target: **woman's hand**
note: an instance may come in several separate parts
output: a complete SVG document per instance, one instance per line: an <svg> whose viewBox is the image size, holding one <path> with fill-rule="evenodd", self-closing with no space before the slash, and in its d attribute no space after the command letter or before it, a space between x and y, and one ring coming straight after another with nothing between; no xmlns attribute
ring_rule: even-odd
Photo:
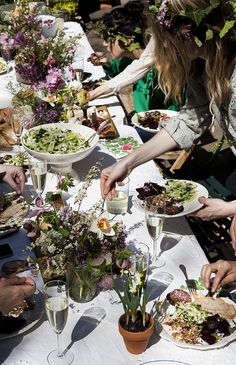
<svg viewBox="0 0 236 365"><path fill-rule="evenodd" d="M101 176L100 184L101 188L101 193L104 200L107 196L110 198L115 195L115 191L114 190L116 183L121 184L124 179L130 174L131 170L129 167L128 163L126 163L126 159L122 159L114 164L103 170L102 169Z"/></svg>
<svg viewBox="0 0 236 365"><path fill-rule="evenodd" d="M32 295L35 291L36 288L35 283L31 278L21 277L23 278L17 277L13 277L8 279L4 278L0 278L0 310L2 314L7 314L13 308L21 304L26 297Z"/></svg>
<svg viewBox="0 0 236 365"><path fill-rule="evenodd" d="M21 167L17 166L5 165L0 165L0 172L5 172L5 176L3 177L3 181L6 182L10 186L19 194L20 194L23 192L26 180L25 173L24 175L24 171Z"/></svg>
<svg viewBox="0 0 236 365"><path fill-rule="evenodd" d="M236 201L231 202L227 202L223 200L215 198L210 198L200 197L199 200L200 203L203 204L203 207L197 211L193 213L190 214L197 217L198 217L204 220L219 219L219 218L231 216L236 213Z"/></svg>
<svg viewBox="0 0 236 365"><path fill-rule="evenodd" d="M212 287L211 288L211 293L215 293L218 288L223 286L236 280L236 262L234 261L230 261L220 260L212 264L208 264L203 266L201 272L201 277L204 282L205 287L208 288ZM212 273L215 273L215 277L211 287L211 286L210 283L210 278Z"/></svg>
<svg viewBox="0 0 236 365"><path fill-rule="evenodd" d="M94 52L96 53L92 53L88 58L87 61L92 63L92 64L96 66L103 65L101 66L106 65L109 63L108 59L104 54L103 52Z"/></svg>

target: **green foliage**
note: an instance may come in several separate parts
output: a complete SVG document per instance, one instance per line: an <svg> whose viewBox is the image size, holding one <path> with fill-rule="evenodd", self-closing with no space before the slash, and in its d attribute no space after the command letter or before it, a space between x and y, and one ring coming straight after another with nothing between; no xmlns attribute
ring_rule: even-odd
<svg viewBox="0 0 236 365"><path fill-rule="evenodd" d="M187 11L182 11L181 10L180 15L186 17L190 19L198 26L199 26L206 16L208 16L210 12L216 8L220 5L220 0L212 0L210 1L211 5L204 9L202 9L200 8L195 10L195 9L190 8L190 7L185 10Z"/></svg>
<svg viewBox="0 0 236 365"><path fill-rule="evenodd" d="M203 23L211 12L215 9L219 7L221 3L220 0L211 0L210 5L205 8L192 9L189 5L186 9L176 13L170 10L168 1L163 11L163 2L159 0L155 0L155 5L151 5L149 8L150 13L154 16L157 20L162 25L168 30L173 30L173 21L177 16L183 17L188 19L192 22L198 27ZM222 29L221 28L218 32L206 22L209 27L206 32L205 38L204 42L211 40L218 35L220 39L226 36L231 29L235 26L236 18L236 0L229 0L225 2L231 5L233 11L231 16L230 14L226 20L225 18L225 23ZM197 45L201 47L203 43L199 38L195 36L194 38ZM168 22L168 26L166 25Z"/></svg>

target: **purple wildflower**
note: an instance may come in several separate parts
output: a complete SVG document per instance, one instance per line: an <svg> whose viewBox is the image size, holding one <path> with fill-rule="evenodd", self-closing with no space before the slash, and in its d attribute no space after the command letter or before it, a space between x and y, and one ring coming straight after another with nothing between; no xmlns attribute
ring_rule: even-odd
<svg viewBox="0 0 236 365"><path fill-rule="evenodd" d="M22 32L17 32L15 36L14 43L15 46L24 46L26 42L24 35Z"/></svg>
<svg viewBox="0 0 236 365"><path fill-rule="evenodd" d="M157 18L159 21L160 25L161 25L168 29L171 27L170 16L168 12L168 0L163 0L160 6L159 11L159 16L158 14Z"/></svg>
<svg viewBox="0 0 236 365"><path fill-rule="evenodd" d="M112 275L108 274L104 276L103 276L101 280L98 284L102 289L104 289L108 290L113 288L113 286Z"/></svg>
<svg viewBox="0 0 236 365"><path fill-rule="evenodd" d="M52 69L48 70L48 74L46 77L46 85L45 85L49 91L49 92L53 93L54 92L58 89L63 87L64 86L64 82L62 72L62 70L54 68L55 69Z"/></svg>

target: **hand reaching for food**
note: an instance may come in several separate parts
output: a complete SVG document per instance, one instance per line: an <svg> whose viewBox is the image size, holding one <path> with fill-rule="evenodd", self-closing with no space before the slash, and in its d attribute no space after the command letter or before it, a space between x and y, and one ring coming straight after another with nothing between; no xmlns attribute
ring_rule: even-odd
<svg viewBox="0 0 236 365"><path fill-rule="evenodd" d="M92 53L88 58L87 61L92 63L92 64L96 66L103 65L107 65L108 63L108 59L104 54L103 52L96 52Z"/></svg>

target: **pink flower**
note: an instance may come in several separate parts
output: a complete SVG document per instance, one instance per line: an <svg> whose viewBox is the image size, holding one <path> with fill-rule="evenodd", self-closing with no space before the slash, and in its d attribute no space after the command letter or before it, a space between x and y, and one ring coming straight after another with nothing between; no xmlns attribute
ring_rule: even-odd
<svg viewBox="0 0 236 365"><path fill-rule="evenodd" d="M130 261L128 259L124 259L124 260L120 262L117 258L116 263L117 267L119 267L121 269L128 269L130 266Z"/></svg>
<svg viewBox="0 0 236 365"><path fill-rule="evenodd" d="M102 289L108 290L113 288L112 276L110 274L106 274L108 275L103 276L101 280L98 284Z"/></svg>
<svg viewBox="0 0 236 365"><path fill-rule="evenodd" d="M46 61L45 60L45 65L48 67L52 67L56 65L56 61L55 58L52 57L48 57Z"/></svg>
<svg viewBox="0 0 236 365"><path fill-rule="evenodd" d="M133 147L132 146L128 144L123 144L125 145L121 146L121 149L124 150L133 150Z"/></svg>

